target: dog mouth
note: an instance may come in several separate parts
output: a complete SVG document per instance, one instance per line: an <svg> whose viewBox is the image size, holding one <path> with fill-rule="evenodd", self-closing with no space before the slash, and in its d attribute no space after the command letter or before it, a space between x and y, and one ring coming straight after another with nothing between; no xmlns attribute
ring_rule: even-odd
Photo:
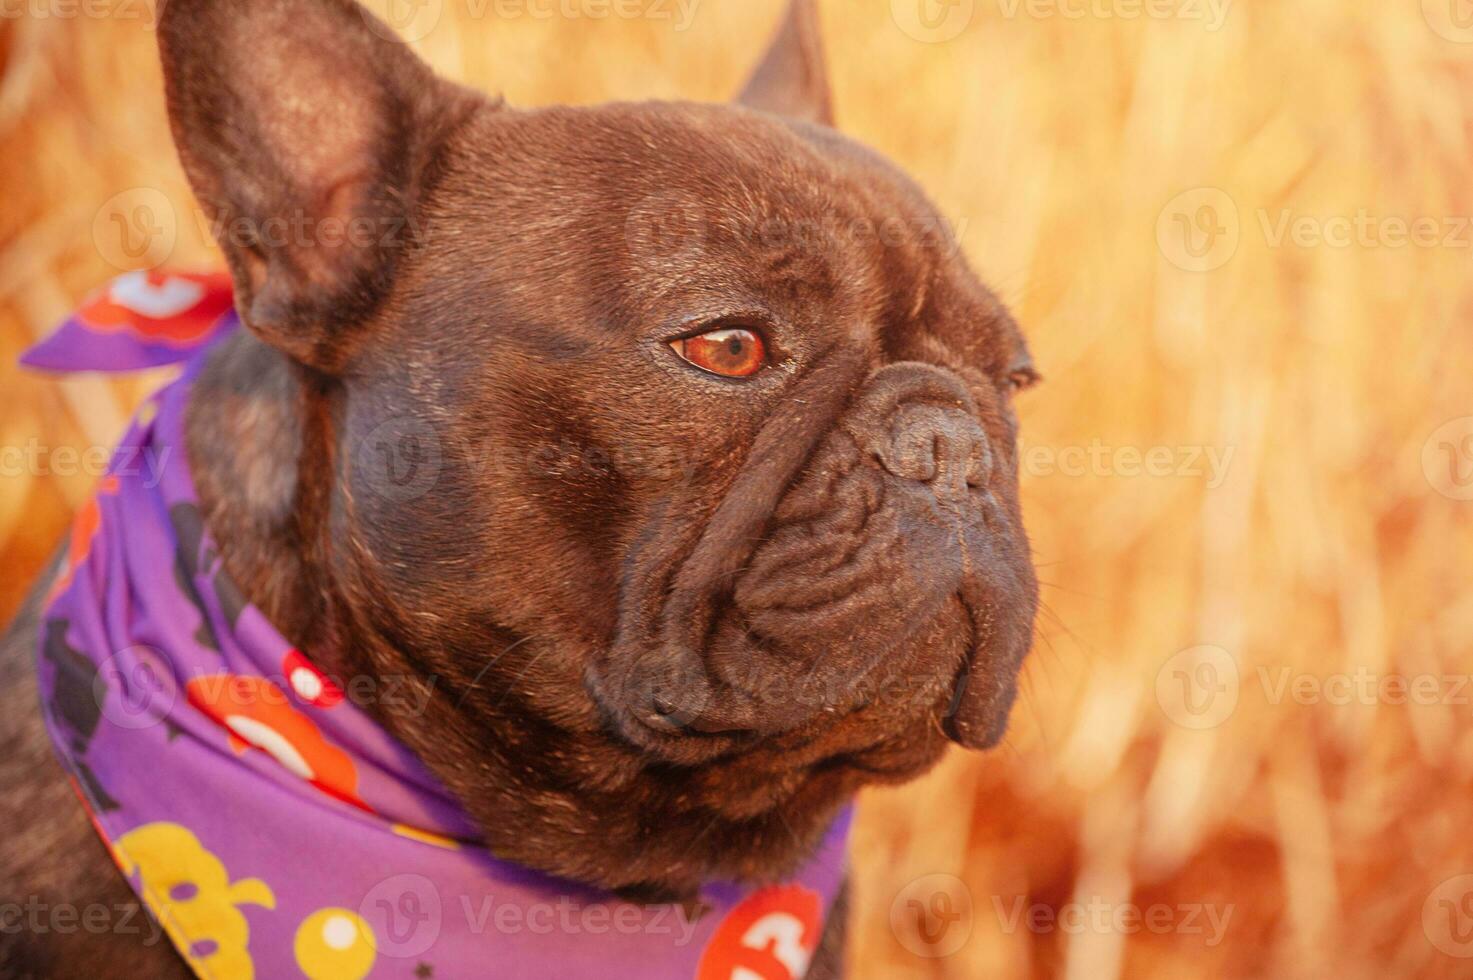
<svg viewBox="0 0 1473 980"><path fill-rule="evenodd" d="M784 747L800 755L825 740L838 756L925 729L970 748L987 749L1001 740L1016 692L1016 675L1031 639L1036 586L1016 506L1011 473L1000 473L970 395L954 375L922 364L900 364L883 369L817 434L775 488L742 486L764 457L741 474L694 545L682 546L674 529L653 528L646 543L650 552L669 551L662 573L626 583L625 613L612 651L588 666L587 685L610 730L639 749L671 763L699 763L727 755Z"/></svg>
<svg viewBox="0 0 1473 980"><path fill-rule="evenodd" d="M1003 738L1016 693L1022 652L996 639L989 624L999 618L993 610L975 607L960 590L945 600L940 610L925 623L892 632L879 658L860 658L852 647L836 647L825 660L794 669L794 656L781 644L736 628L745 641L699 657L672 655L650 658L650 668L611 673L589 672L588 686L610 732L635 748L672 764L696 764L759 752L784 754L794 766L839 759L877 778L915 771L913 760L888 765L868 760L873 755L883 756L886 743L918 728L973 749L991 749ZM856 664L859 659L875 659L868 667Z"/></svg>

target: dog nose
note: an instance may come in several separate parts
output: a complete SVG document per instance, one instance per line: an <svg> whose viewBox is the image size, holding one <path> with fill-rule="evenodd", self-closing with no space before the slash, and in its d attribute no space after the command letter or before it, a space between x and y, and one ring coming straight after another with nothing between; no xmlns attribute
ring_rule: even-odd
<svg viewBox="0 0 1473 980"><path fill-rule="evenodd" d="M959 409L923 403L901 406L891 419L889 440L879 440L877 455L882 466L895 476L928 484L942 498L963 499L970 488L985 486L991 473L992 455L987 437L976 418Z"/></svg>
<svg viewBox="0 0 1473 980"><path fill-rule="evenodd" d="M987 487L993 473L994 455L988 436L980 424L975 399L962 379L951 371L933 365L914 362L897 362L878 369L871 377L841 425L860 449L892 475L928 485L939 499L963 500L971 488Z"/></svg>

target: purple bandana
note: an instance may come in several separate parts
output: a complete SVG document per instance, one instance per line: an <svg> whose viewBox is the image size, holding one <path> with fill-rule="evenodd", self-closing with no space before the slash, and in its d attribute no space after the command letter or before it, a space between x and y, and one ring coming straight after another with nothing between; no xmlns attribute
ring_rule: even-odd
<svg viewBox="0 0 1473 980"><path fill-rule="evenodd" d="M838 819L815 856L789 884L756 889L713 883L701 891L705 913L694 917L679 906L640 906L497 859L478 843L475 827L425 767L275 630L226 577L201 515L184 452L183 421L190 384L209 345L238 327L228 276L137 273L115 280L22 361L49 370L124 370L183 363L183 374L144 404L114 455L96 496L76 517L64 572L48 598L37 662L47 725L57 752L118 865L196 973L207 978L512 977L662 977L708 980L794 980L804 975L842 880L849 812ZM410 698L382 683L373 696Z"/></svg>

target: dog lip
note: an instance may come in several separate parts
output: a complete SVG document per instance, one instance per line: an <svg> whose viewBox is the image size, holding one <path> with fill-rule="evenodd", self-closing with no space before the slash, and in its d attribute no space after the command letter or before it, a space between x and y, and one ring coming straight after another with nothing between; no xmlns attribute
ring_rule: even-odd
<svg viewBox="0 0 1473 980"><path fill-rule="evenodd" d="M1011 709L1016 699L1018 687L1016 681L1008 680L999 685L994 704L979 727L961 720L954 710L943 719L942 730L950 740L965 748L977 751L988 751L1001 743L1009 728ZM959 694L962 686L974 679L970 676L959 677Z"/></svg>
<svg viewBox="0 0 1473 980"><path fill-rule="evenodd" d="M719 759L741 751L751 740L751 736L736 732L702 732L670 723L651 722L633 715L612 716L609 729L624 742L652 759L661 760L679 765L698 765Z"/></svg>
<svg viewBox="0 0 1473 980"><path fill-rule="evenodd" d="M1007 734L1012 709L1019 691L1018 669L1023 658L998 660L998 652L977 633L974 625L967 656L956 671L950 703L941 720L942 732L953 742L967 749L984 751L996 747ZM980 683L987 685L987 693L981 698L980 711L964 711L969 688ZM975 624L978 620L973 603L964 592L958 596L967 615L967 622ZM976 691L971 691L972 700L976 701ZM985 669L990 660L992 669Z"/></svg>

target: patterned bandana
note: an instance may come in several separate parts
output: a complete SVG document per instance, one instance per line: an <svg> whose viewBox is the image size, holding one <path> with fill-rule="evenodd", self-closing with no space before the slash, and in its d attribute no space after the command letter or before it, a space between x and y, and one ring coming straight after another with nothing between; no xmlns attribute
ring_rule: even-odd
<svg viewBox="0 0 1473 980"><path fill-rule="evenodd" d="M424 766L273 628L228 579L204 525L184 452L183 421L189 388L208 346L238 327L228 276L136 273L113 282L22 361L48 370L126 370L182 363L184 373L145 403L116 451L95 497L76 517L64 572L48 598L37 661L46 722L56 750L122 872L197 974L206 978L513 977L662 977L708 980L788 980L804 975L843 875L849 812L838 818L814 859L788 884L755 889L719 882L702 889L700 915L679 906L640 906L497 859L478 843L475 827ZM369 695L386 699L416 695L382 682Z"/></svg>

